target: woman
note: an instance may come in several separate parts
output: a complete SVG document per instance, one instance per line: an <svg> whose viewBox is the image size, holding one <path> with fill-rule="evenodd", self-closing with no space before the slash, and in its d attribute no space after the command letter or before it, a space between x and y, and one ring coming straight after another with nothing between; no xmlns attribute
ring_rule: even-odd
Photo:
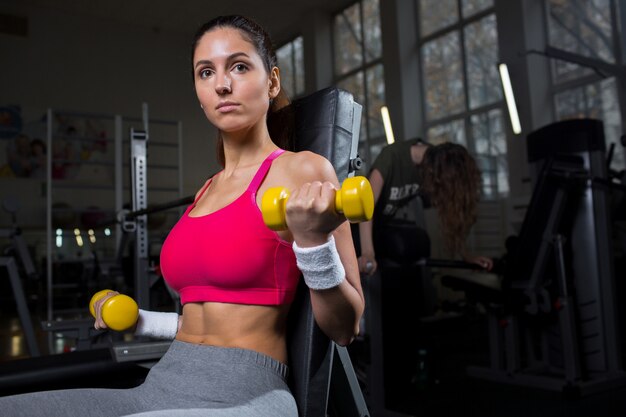
<svg viewBox="0 0 626 417"><path fill-rule="evenodd" d="M383 354L383 382L386 407L399 411L414 398L416 377L419 373L418 351L429 344L423 332L415 331L421 319L435 314L436 298L430 275L415 263L420 259L430 257L430 241L423 216L422 197L437 210L445 245L452 255L461 255L466 261L476 263L486 270L490 270L494 263L489 257L471 256L465 251L465 240L474 222L480 187L480 174L475 161L462 145L450 143L431 145L418 139L392 143L385 147L373 163L369 176L376 203L373 220L359 224L360 256L358 260L361 272L371 276L378 270L380 277L380 302L379 313L384 337L381 341ZM396 343L401 338L403 343Z"/></svg>
<svg viewBox="0 0 626 417"><path fill-rule="evenodd" d="M465 241L476 219L476 209L480 194L480 173L474 159L462 145L451 143L431 145L419 139L393 143L385 147L372 165L369 176L376 204L374 219L359 224L360 249L359 266L361 272L372 275L378 267L377 252L382 252L379 256L393 258L398 256L411 263L421 258L430 256L430 245L414 242L421 234L427 242L423 221L411 203L423 197L437 210L445 247L452 256L460 255L466 261L477 264L488 271L493 267L493 260L487 257L470 255L466 250ZM411 233L417 236L408 238L409 243L394 243L387 241L395 236L405 238ZM404 229L403 225L411 229L409 233L394 233Z"/></svg>
<svg viewBox="0 0 626 417"><path fill-rule="evenodd" d="M297 416L296 404L285 382L287 357L286 344L286 319L301 271L310 290L313 311L319 327L338 344L347 346L358 332L358 322L364 307L357 263L348 223L334 212L334 194L339 185L331 164L323 157L307 152L294 153L282 150L270 138L266 122L269 108L281 101L280 74L268 34L254 22L241 16L225 16L209 21L198 30L192 45L194 83L199 103L207 118L219 130L218 155L224 169L206 182L164 243L161 255L161 267L167 283L180 292L183 315L140 311L136 334L176 339L158 364L154 366L141 386L128 390L79 390L30 394L0 400L1 409L33 415L57 415L82 415L99 416L139 414L143 415L270 416ZM273 232L263 224L259 206L263 193L273 186L283 186L292 191L286 206L287 231ZM100 315L101 304L115 292L96 303L96 328L106 327Z"/></svg>

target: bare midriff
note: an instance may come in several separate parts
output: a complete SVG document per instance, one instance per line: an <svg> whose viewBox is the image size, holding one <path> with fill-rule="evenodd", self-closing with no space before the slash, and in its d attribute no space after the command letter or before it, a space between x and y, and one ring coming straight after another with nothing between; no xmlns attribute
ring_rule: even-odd
<svg viewBox="0 0 626 417"><path fill-rule="evenodd" d="M203 303L188 303L184 305L183 310L181 327L177 334L176 339L184 342L224 347L233 347L253 350L269 356L283 363L287 363L286 338L286 321L289 305L269 306L231 304L227 303L205 302Z"/></svg>

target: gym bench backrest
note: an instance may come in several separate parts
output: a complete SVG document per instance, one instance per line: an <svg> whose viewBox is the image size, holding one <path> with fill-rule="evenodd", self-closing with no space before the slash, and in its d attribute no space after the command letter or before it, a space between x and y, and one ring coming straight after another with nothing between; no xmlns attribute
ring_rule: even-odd
<svg viewBox="0 0 626 417"><path fill-rule="evenodd" d="M346 178L354 174L354 167L358 165L357 153L361 111L361 106L354 102L352 95L346 91L335 88L327 88L293 102L287 110L292 112L294 123L294 146L297 151L308 150L319 154L327 158L335 168L340 183ZM333 362L333 344L317 325L313 315L308 289L301 283L289 315L288 332L288 348L290 371L290 387L296 400L300 417L325 417L327 413L329 391Z"/></svg>

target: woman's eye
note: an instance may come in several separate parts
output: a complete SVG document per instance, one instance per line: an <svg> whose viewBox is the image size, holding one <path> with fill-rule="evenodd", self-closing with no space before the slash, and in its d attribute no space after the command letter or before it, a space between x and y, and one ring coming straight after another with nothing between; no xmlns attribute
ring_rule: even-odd
<svg viewBox="0 0 626 417"><path fill-rule="evenodd" d="M234 70L237 72L244 72L249 68L244 64L239 63L241 64L237 64L234 66Z"/></svg>
<svg viewBox="0 0 626 417"><path fill-rule="evenodd" d="M200 78L204 79L209 77L211 75L212 71L208 69L204 69L199 72Z"/></svg>

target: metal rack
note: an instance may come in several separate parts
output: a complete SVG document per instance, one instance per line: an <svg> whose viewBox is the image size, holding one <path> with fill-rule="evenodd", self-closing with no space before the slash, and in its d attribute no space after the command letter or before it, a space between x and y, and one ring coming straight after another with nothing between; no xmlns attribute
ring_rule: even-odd
<svg viewBox="0 0 626 417"><path fill-rule="evenodd" d="M78 191L88 200L102 207L99 213L103 218L99 222L108 225L111 232L106 253L117 256L123 248L121 216L128 203L133 202L132 211L148 207L147 190L151 191L151 205L182 197L182 123L177 121L149 119L148 114L148 105L143 103L141 118L117 115L85 113L48 109L46 120L47 129L46 202L46 227L47 233L46 256L47 322L52 323L61 314L72 314L76 317L84 313L83 309L60 309L55 306L54 290L58 280L54 273L53 262L60 256L55 243L58 237L78 240L84 231L59 233L54 224L55 204L63 196L76 197L70 193ZM65 160L59 157L53 158L53 150L58 142L90 146L96 143L104 144L105 151L99 160ZM60 179L53 171L53 164L75 164L79 166L92 166L109 170L107 178L95 180L78 175L72 178ZM97 136L60 134L59 129L64 127L63 121L68 119L86 123L91 120L96 120L109 131L113 132L113 136L103 133ZM148 242L138 232L136 249L144 252L147 266ZM151 132L150 149L156 160L152 165L147 162L146 148L148 132ZM135 149L138 132L143 132L143 154L138 157ZM138 193L132 182L142 183L143 198L139 200L130 193ZM76 214L88 214L90 203L71 210ZM147 216L138 222L145 231L147 227ZM155 183L148 183L148 170L154 174ZM50 350L53 350L53 334L49 333ZM174 150L178 153L173 163L169 161ZM135 207L135 201L141 201L142 207ZM159 153L162 159L167 158L166 162L159 161ZM93 230L85 239L92 238ZM137 170L137 164L141 164L141 169Z"/></svg>

